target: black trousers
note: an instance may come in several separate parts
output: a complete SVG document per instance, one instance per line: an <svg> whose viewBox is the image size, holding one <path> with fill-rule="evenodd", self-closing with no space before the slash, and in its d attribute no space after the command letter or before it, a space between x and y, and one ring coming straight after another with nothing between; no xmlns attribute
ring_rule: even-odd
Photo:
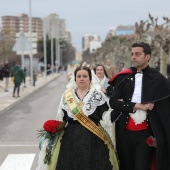
<svg viewBox="0 0 170 170"><path fill-rule="evenodd" d="M17 88L17 96L19 96L20 88L20 84L16 83L14 83L13 96L15 96L15 92Z"/></svg>
<svg viewBox="0 0 170 170"><path fill-rule="evenodd" d="M151 135L151 130L147 129L148 130L133 131L121 128L122 127L116 126L116 146L119 158L120 164L120 170L150 170L151 161L152 157L152 152L153 148L149 147L146 142L146 141Z"/></svg>

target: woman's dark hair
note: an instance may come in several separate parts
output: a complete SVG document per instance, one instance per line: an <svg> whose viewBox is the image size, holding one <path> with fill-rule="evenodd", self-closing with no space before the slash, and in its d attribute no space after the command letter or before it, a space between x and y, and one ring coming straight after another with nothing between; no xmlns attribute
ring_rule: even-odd
<svg viewBox="0 0 170 170"><path fill-rule="evenodd" d="M80 66L79 68L78 66L74 72L75 82L76 80L76 75L79 70L86 70L88 73L90 81L91 83L92 77L91 71L88 67L84 66Z"/></svg>
<svg viewBox="0 0 170 170"><path fill-rule="evenodd" d="M107 73L104 66L101 64L97 64L95 70L94 71L96 75L96 70L98 66L102 66L104 71L105 76L108 77Z"/></svg>
<svg viewBox="0 0 170 170"><path fill-rule="evenodd" d="M145 55L149 54L151 57L151 48L149 44L142 42L137 42L133 44L132 44L131 48L136 47L142 47L143 49L143 53L144 51Z"/></svg>

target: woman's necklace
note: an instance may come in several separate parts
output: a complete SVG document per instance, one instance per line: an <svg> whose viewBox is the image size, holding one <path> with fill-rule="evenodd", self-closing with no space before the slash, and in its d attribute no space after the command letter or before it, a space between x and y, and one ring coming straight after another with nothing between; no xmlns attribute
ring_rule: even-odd
<svg viewBox="0 0 170 170"><path fill-rule="evenodd" d="M84 102L80 100L78 103L78 106L82 109L84 105Z"/></svg>
<svg viewBox="0 0 170 170"><path fill-rule="evenodd" d="M81 92L76 91L77 95L80 100L78 103L79 107L82 109L84 105L84 104L83 100L86 95L88 94L89 90L83 93L79 93Z"/></svg>

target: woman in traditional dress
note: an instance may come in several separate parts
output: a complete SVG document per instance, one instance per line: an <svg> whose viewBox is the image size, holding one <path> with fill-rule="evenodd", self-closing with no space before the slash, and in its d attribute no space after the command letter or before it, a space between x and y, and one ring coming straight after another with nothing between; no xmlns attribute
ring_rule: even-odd
<svg viewBox="0 0 170 170"><path fill-rule="evenodd" d="M88 67L84 66L76 69L74 73L74 80L71 86L67 86L68 90L66 90L62 96L56 119L67 123L63 135L59 139L57 143L52 156L51 163L48 167L48 169L53 170L119 170L117 157L114 150L114 146L108 134L101 125L100 122L104 115L109 115L104 118L108 117L109 121L111 121L111 113L112 112L108 113L109 107L106 101L106 97L101 91L96 89L91 82L92 78L91 70Z"/></svg>
<svg viewBox="0 0 170 170"><path fill-rule="evenodd" d="M101 90L108 98L112 95L113 89L113 87L109 84L108 83L110 79L109 79L105 69L103 65L102 64L98 64L97 66L96 64L95 73L97 77L98 77L100 86L101 86Z"/></svg>

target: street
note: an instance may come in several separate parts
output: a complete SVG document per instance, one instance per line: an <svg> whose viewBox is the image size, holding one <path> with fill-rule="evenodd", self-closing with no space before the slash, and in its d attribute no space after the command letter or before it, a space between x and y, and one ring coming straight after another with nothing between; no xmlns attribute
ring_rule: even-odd
<svg viewBox="0 0 170 170"><path fill-rule="evenodd" d="M0 116L0 170L35 170L37 165L38 159L39 147L38 149L39 140L37 137L37 130L41 129L45 121L51 119L55 119L55 118L60 100L62 94L66 88L65 86L67 82L66 77L64 72L61 75L43 87L39 89L30 95L26 97L19 103L5 112Z"/></svg>

